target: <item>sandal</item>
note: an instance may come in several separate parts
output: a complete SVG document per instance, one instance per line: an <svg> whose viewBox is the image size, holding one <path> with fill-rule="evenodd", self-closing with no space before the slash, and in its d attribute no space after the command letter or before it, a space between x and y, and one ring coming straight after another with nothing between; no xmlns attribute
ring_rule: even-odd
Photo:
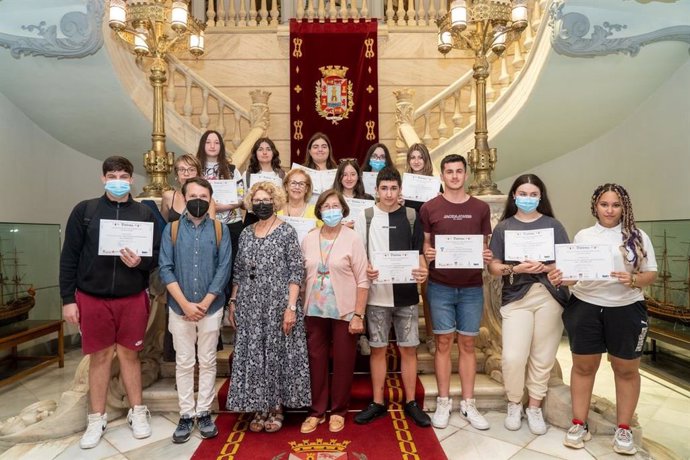
<svg viewBox="0 0 690 460"><path fill-rule="evenodd" d="M284 415L280 407L276 407L275 409L271 410L265 423L265 431L271 433L279 431L282 427L284 419Z"/></svg>
<svg viewBox="0 0 690 460"><path fill-rule="evenodd" d="M256 412L249 426L250 431L255 432L260 432L264 430L265 425L268 414L265 412Z"/></svg>

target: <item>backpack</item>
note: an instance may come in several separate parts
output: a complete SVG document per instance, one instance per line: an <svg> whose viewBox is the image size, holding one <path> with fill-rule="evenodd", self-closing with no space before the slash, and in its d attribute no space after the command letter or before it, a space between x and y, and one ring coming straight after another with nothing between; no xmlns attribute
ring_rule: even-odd
<svg viewBox="0 0 690 460"><path fill-rule="evenodd" d="M365 209L364 212L366 223L366 239L365 244L367 251L367 256L369 256L369 250L368 241L371 224L374 214L373 206ZM410 232L411 238L414 234L414 227L417 216L417 212L413 208L405 207L407 220L410 226Z"/></svg>
<svg viewBox="0 0 690 460"><path fill-rule="evenodd" d="M213 219L215 231L216 242L217 250L219 249L222 237L222 225L223 225L220 221ZM171 222L171 236L173 248L175 246L178 234L179 228L179 220Z"/></svg>

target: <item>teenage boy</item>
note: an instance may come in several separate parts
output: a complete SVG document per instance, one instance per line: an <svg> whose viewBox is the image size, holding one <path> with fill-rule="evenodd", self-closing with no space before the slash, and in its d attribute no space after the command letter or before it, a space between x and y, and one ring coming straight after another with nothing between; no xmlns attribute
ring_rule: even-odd
<svg viewBox="0 0 690 460"><path fill-rule="evenodd" d="M208 215L209 204L212 197L212 187L207 180L197 177L188 180L182 187L182 193L186 201L186 211L178 221L168 224L163 233L159 263L161 279L168 291L169 326L176 355L176 381L181 418L172 438L173 443L183 443L189 441L196 419L201 437L205 439L217 436L218 430L211 417L210 411L215 395L216 363L217 346L225 301L224 289L230 278L231 245L228 227ZM194 392L194 369L197 358L199 363L199 387L195 409Z"/></svg>
<svg viewBox="0 0 690 460"><path fill-rule="evenodd" d="M150 413L142 403L141 369L138 353L143 348L149 309L149 297L147 291L150 271L157 265L160 242L160 228L152 211L146 206L134 201L129 193L133 179L133 165L125 157L113 156L103 161L101 178L106 193L99 198L83 201L75 206L65 227L65 238L60 261L60 288L63 305L63 317L68 322L80 326L83 353L89 355L89 398L92 413L88 414L86 430L79 443L82 449L94 448L99 442L107 426L106 401L113 357L117 352L123 382L131 407L126 417L135 438L139 439L151 436ZM101 219L154 223L152 253L139 255L129 248L121 249L119 256L99 255L100 229Z"/></svg>
<svg viewBox="0 0 690 460"><path fill-rule="evenodd" d="M451 346L457 334L459 354L459 373L462 390L462 399L460 403L460 413L476 429L484 430L489 428L489 423L477 410L474 397L474 387L476 370L475 339L479 332L483 308L482 269L458 269L436 268L434 262L436 254L435 241L437 235L484 235L482 258L486 265L492 260L492 253L487 247L488 236L491 232L490 210L487 204L467 194L464 187L467 176L467 164L465 158L456 154L450 154L441 161L441 176L445 192L421 206L420 215L424 230L424 254L430 266L427 293L431 308L433 330L436 340L435 368L438 390L437 407L431 421L435 428L445 428L448 424L452 407L450 395L451 357Z"/></svg>
<svg viewBox="0 0 690 460"><path fill-rule="evenodd" d="M371 284L366 314L369 343L371 348L370 364L373 392L373 400L366 409L355 416L355 423L366 424L388 413L384 400L384 384L386 376L386 353L390 328L394 326L397 343L401 357L401 371L405 400L404 413L419 426L427 427L431 424L429 416L415 402L415 391L417 375L417 362L416 349L419 343L419 323L418 311L419 295L416 283L423 283L427 277L426 263L422 253L423 235L415 210L399 205L402 179L398 171L391 168L385 168L377 175L376 189L379 200L375 206L365 211L367 226L366 243L370 261L374 251L417 251L419 255L419 267L411 271L416 282L399 284ZM366 272L371 282L379 278L379 270L370 263Z"/></svg>

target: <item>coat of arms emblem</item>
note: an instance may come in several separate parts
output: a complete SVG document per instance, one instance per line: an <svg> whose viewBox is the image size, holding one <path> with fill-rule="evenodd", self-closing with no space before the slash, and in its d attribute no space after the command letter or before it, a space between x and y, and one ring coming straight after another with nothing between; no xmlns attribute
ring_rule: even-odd
<svg viewBox="0 0 690 460"><path fill-rule="evenodd" d="M326 66L318 68L322 72L322 77L316 84L316 94L315 107L319 115L337 125L340 120L347 118L354 105L353 94L353 84L346 76L349 67L334 65L336 66Z"/></svg>

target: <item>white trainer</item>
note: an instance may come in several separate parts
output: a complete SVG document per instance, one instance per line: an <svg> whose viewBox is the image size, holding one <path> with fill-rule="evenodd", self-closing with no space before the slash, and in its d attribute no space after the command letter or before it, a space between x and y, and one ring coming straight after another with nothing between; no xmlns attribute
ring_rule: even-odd
<svg viewBox="0 0 690 460"><path fill-rule="evenodd" d="M483 415L479 413L476 407L476 403L474 398L470 399L462 400L460 404L460 414L470 423L473 428L480 430L486 430L490 428L489 422L485 419Z"/></svg>
<svg viewBox="0 0 690 460"><path fill-rule="evenodd" d="M452 398L448 397L437 397L437 404L436 409L431 419L433 427L443 429L447 427L449 423L450 415L452 408Z"/></svg>
<svg viewBox="0 0 690 460"><path fill-rule="evenodd" d="M127 420L132 430L134 439L143 439L151 436L152 432L151 427L149 422L150 418L150 413L145 405L140 405L129 409Z"/></svg>
<svg viewBox="0 0 690 460"><path fill-rule="evenodd" d="M512 431L518 431L521 427L521 423L523 416L523 410L522 405L518 403L508 402L507 409L507 413L506 417L504 421L504 425L506 429Z"/></svg>
<svg viewBox="0 0 690 460"><path fill-rule="evenodd" d="M633 435L631 430L619 427L617 428L614 436L613 445L613 450L617 453L627 455L633 455L637 452L637 448L635 447L634 442Z"/></svg>
<svg viewBox="0 0 690 460"><path fill-rule="evenodd" d="M89 449L97 446L106 429L107 423L107 414L94 413L92 414L88 414L87 421L87 427L80 441L80 449Z"/></svg>
<svg viewBox="0 0 690 460"><path fill-rule="evenodd" d="M542 408L538 407L528 407L525 412L527 417L528 425L531 432L536 435L542 435L546 433L547 429L543 416Z"/></svg>

